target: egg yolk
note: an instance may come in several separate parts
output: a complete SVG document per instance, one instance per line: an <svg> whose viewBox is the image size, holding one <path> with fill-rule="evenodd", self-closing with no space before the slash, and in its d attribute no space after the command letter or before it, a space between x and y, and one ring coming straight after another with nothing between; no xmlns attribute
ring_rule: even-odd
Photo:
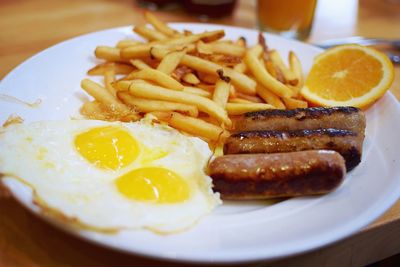
<svg viewBox="0 0 400 267"><path fill-rule="evenodd" d="M115 182L120 193L129 198L134 200L158 203L174 203L181 202L189 198L190 191L187 182L181 177L175 173L167 169L158 167L147 167L145 168L136 169L118 178Z"/></svg>
<svg viewBox="0 0 400 267"><path fill-rule="evenodd" d="M94 128L86 132L77 135L75 139L75 147L80 154L90 162L100 168L117 170L126 166L135 160L139 153L139 147L137 142L130 133L119 127L108 126L102 127Z"/></svg>

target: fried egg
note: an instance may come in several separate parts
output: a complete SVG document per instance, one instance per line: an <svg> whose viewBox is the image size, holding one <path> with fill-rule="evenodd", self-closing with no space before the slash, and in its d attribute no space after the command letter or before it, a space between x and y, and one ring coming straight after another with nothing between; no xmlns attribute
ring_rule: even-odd
<svg viewBox="0 0 400 267"><path fill-rule="evenodd" d="M128 229L148 229L155 232L168 233L184 230L195 224L200 218L209 213L220 203L219 195L213 192L211 180L204 172L211 153L206 142L194 137L188 137L165 125L154 124L149 118L133 123L111 122L89 120L47 121L15 125L0 130L0 173L5 177L17 179L33 189L34 203L57 218L92 230L113 231Z"/></svg>

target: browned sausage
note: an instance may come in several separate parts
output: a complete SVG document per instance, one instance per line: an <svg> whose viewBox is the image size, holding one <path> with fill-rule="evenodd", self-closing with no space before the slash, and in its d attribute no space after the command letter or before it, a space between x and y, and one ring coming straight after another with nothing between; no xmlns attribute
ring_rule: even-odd
<svg viewBox="0 0 400 267"><path fill-rule="evenodd" d="M294 130L330 128L349 130L361 135L364 135L365 127L365 116L358 108L350 107L336 107L330 108L319 107L315 108L305 108L289 110L285 110L273 109L246 113L238 118L234 120L234 131L236 132L260 130L264 130L287 131Z"/></svg>
<svg viewBox="0 0 400 267"><path fill-rule="evenodd" d="M329 192L339 186L343 180L345 173L345 165L343 157L336 152L325 150L312 150L298 152L267 154L243 154L227 155L218 157L211 162L209 166L209 173L213 180L214 190L220 193L223 199L241 200L244 199L264 199L280 197L287 197L322 194Z"/></svg>
<svg viewBox="0 0 400 267"><path fill-rule="evenodd" d="M265 153L273 153L323 149L334 150L342 155L346 162L347 171L349 171L359 164L361 160L362 148L364 136L360 135L348 130L334 129L329 128L327 129L306 130L284 131L256 131L242 132L231 135L226 141L224 145L224 154L242 154Z"/></svg>

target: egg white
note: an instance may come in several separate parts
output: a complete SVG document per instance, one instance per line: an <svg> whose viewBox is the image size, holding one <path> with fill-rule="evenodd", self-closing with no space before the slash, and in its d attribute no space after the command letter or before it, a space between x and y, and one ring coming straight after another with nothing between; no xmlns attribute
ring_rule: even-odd
<svg viewBox="0 0 400 267"><path fill-rule="evenodd" d="M156 232L167 233L180 231L188 228L195 223L203 216L209 213L221 202L218 194L213 193L211 179L203 172L211 154L207 144L200 139L186 136L167 126L154 124L148 118L139 122L131 123L97 121L91 120L46 121L27 124L13 125L0 130L0 173L7 177L18 179L31 187L34 192L34 202L44 209L53 210L53 214L60 214L69 221L91 229L103 231L146 228ZM74 145L74 140L77 134L102 126L112 126L121 127L131 133L138 142L141 151L137 159L129 165L119 170L108 170L99 168L90 163L78 153ZM157 204L132 200L121 194L114 183L115 179L131 170L150 166L163 167L172 170L186 180L190 187L190 198L183 202L171 204Z"/></svg>

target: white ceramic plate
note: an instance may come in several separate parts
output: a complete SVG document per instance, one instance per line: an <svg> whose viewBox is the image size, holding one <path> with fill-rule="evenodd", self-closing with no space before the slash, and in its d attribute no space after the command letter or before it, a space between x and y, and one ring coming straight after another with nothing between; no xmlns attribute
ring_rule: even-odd
<svg viewBox="0 0 400 267"><path fill-rule="evenodd" d="M362 163L347 175L345 182L334 192L324 196L295 198L272 205L260 202L225 203L189 231L174 235L162 236L146 231L127 231L112 235L70 229L67 225L58 225L62 228L88 240L124 251L171 260L205 262L238 262L278 258L303 252L323 246L348 236L370 223L379 216L395 202L400 194L400 169L398 161L400 122L400 111L398 101L388 93L367 112L367 130ZM80 82L86 75L86 71L97 62L92 53L97 45L113 45L119 40L134 36L130 26L97 32L72 39L47 49L28 60L12 71L0 84L0 123L13 113L22 116L26 122L42 120L65 119L78 115L78 109L86 96L80 88ZM268 45L285 55L292 49L299 56L306 72L310 69L313 58L322 50L306 44L266 34ZM252 30L218 25L194 24L172 24L177 29L187 29L197 32L224 28L228 38L245 37L250 45L257 41L257 32ZM18 200L35 213L40 214L38 208L31 203L31 189L12 179L4 179L4 183L9 187ZM27 102L34 102L40 98L42 102L37 108L31 108L11 100L3 95L10 95Z"/></svg>

